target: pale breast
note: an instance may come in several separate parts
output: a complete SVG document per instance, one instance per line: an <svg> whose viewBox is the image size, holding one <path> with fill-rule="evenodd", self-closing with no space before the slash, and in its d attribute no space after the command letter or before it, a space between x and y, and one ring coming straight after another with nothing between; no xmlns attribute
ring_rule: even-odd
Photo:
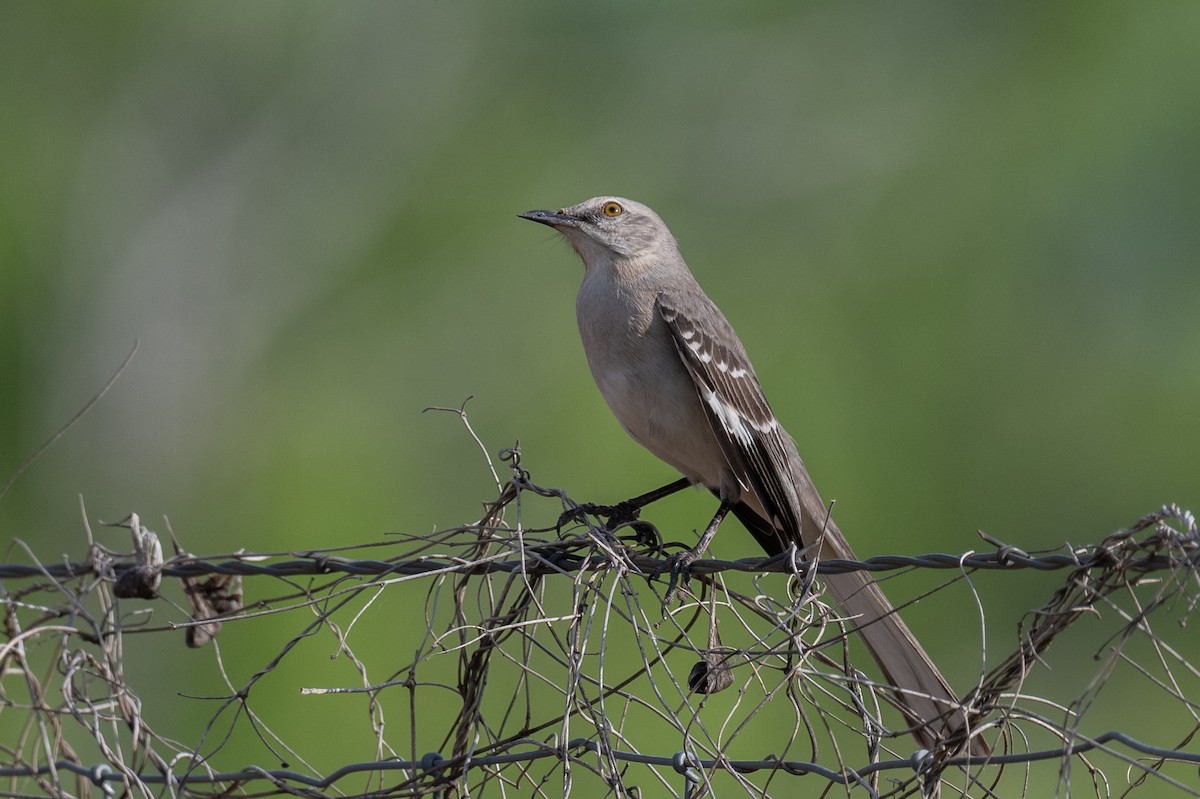
<svg viewBox="0 0 1200 799"><path fill-rule="evenodd" d="M634 308L627 295L612 291L606 281L584 280L577 303L577 315L582 341L592 374L608 405L623 427L636 441L693 481L720 490L726 461L711 430L695 386L662 319L653 308Z"/></svg>

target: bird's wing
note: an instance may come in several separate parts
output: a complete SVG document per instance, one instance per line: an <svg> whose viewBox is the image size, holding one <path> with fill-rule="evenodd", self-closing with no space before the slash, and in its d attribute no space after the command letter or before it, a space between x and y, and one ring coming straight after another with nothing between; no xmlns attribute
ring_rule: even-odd
<svg viewBox="0 0 1200 799"><path fill-rule="evenodd" d="M795 445L773 414L748 357L735 332L718 308L701 292L665 292L658 294L656 306L673 338L680 356L692 378L713 431L738 481L756 496L780 538L780 550L792 542L802 547L800 505L791 468Z"/></svg>
<svg viewBox="0 0 1200 799"><path fill-rule="evenodd" d="M701 291L660 292L656 306L695 385L713 431L737 479L765 511L765 519L758 520L759 510L736 505L734 510L768 552L780 552L791 543L804 547L801 514L819 514L823 505L802 464L794 444L769 407L743 346L723 315ZM923 746L932 749L942 739L958 736L968 722L952 690L874 581L864 572L828 575L827 584L842 609L856 624L869 650L897 692L897 701ZM822 555L853 559L853 551L831 519L809 515L810 535L822 538ZM989 749L979 738L970 745L972 754L986 755Z"/></svg>

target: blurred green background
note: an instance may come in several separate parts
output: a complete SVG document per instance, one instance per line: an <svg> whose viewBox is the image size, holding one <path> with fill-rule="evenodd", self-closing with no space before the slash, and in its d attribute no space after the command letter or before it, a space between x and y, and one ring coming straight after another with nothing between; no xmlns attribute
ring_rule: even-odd
<svg viewBox="0 0 1200 799"><path fill-rule="evenodd" d="M491 453L519 441L535 480L589 501L617 501L675 477L623 435L593 386L574 330L573 299L582 268L567 247L515 214L613 192L652 204L673 229L694 272L740 332L771 398L860 555L984 549L976 529L1029 549L1093 541L1169 501L1200 507L1196 451L1200 397L1200 4L762 3L144 3L6 4L0 11L0 482L13 472L102 385L137 339L140 352L111 393L0 498L0 537L25 540L46 561L85 554L78 496L93 523L137 512L157 530L164 515L191 552L265 551L351 544L475 520L494 490L481 454L451 414L421 414L425 406L468 404L472 422ZM980 668L977 612L963 590L924 602L909 619L957 685L968 685ZM993 655L1011 649L1020 613L1045 601L1062 575L980 576ZM669 504L654 520L685 532L707 521L713 502L699 492ZM757 554L733 525L715 544L722 557ZM289 625L247 661L257 666L297 630ZM205 674L209 656L183 652L175 669ZM106 544L127 547L126 531L101 530ZM173 698L185 720L206 715Z"/></svg>

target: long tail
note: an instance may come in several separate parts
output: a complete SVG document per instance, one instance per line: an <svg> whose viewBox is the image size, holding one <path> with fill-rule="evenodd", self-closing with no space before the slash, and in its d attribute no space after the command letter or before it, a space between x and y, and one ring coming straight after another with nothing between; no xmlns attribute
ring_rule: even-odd
<svg viewBox="0 0 1200 799"><path fill-rule="evenodd" d="M911 726L913 735L923 747L933 750L938 742L963 735L967 722L956 696L923 648L875 582L863 570L826 576L824 580L840 611L853 620L855 628L894 690L894 697ZM825 512L824 506L805 473L799 493L802 504L802 546L815 540L823 534L822 558L857 559L841 532ZM742 503L733 507L733 512L769 555L783 551L785 537L748 504ZM968 751L974 755L986 755L989 749L980 737L973 737Z"/></svg>

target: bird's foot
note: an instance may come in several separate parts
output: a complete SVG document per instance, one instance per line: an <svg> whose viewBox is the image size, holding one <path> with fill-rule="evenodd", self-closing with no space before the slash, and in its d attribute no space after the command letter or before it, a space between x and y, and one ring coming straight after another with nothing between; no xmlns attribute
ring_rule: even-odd
<svg viewBox="0 0 1200 799"><path fill-rule="evenodd" d="M666 593L663 601L664 607L672 603L680 590L687 590L691 572L691 566L701 557L701 552L694 549L690 549L674 554L667 558L666 569L669 573L669 580Z"/></svg>
<svg viewBox="0 0 1200 799"><path fill-rule="evenodd" d="M622 526L637 521L640 514L641 505L636 505L628 501L624 501L613 505L604 505L589 503L577 505L563 512L558 519L557 526L560 530L564 525L572 523L585 523L588 516L604 519L604 529L611 532Z"/></svg>
<svg viewBox="0 0 1200 799"><path fill-rule="evenodd" d="M659 556L663 551L663 541L661 533L653 523L637 518L641 509L624 503L612 506L597 505L590 503L576 506L562 513L557 522L557 528L560 533L565 525L579 523L589 526L586 516L605 519L596 529L616 541L631 545L637 550L648 550L652 556ZM626 528L631 531L631 535L616 535Z"/></svg>

